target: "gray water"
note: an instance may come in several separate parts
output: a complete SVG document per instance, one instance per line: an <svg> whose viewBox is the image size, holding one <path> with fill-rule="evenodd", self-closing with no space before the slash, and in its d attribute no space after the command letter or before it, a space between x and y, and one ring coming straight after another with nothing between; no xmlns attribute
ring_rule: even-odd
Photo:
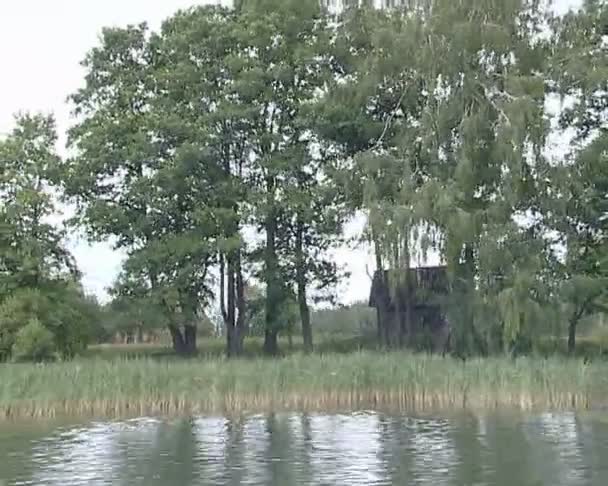
<svg viewBox="0 0 608 486"><path fill-rule="evenodd" d="M80 425L38 424L0 425L0 485L174 485L408 485L472 485L537 486L608 485L608 417L567 414L527 416L461 416L446 418L395 417L369 413L344 415L308 415L294 414L259 416L235 420L221 418L145 419L117 422L97 422Z"/></svg>

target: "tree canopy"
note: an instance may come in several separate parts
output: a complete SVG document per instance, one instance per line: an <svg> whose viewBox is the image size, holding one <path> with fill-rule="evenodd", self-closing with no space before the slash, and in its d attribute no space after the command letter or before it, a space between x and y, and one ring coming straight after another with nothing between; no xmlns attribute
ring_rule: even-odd
<svg viewBox="0 0 608 486"><path fill-rule="evenodd" d="M278 354L278 336L299 324L306 352L314 350L310 306L317 298L331 300L345 271L334 262L333 252L346 244L343 226L357 214L366 218L365 231L356 237L369 243L376 261L375 275L384 278L403 317L393 338L379 327L380 346L413 345L416 307L409 300L417 284L410 269L436 260L447 272L449 290L438 303L453 351L461 355L530 352L543 336L568 334L572 351L577 327L583 317L606 311L608 268L608 133L608 5L603 0L586 0L580 9L559 17L541 0L484 1L415 0L383 2L346 2L341 10L318 0L254 0L237 2L230 9L211 5L178 11L154 31L145 24L106 28L83 61L85 85L70 97L76 120L69 132L70 157L60 158L55 151L56 136L53 118L26 115L17 120L15 131L0 143L0 225L0 296L24 290L24 304L61 282L75 296L78 273L62 242L64 233L47 220L54 213L53 190L77 206L71 226L84 229L91 240L110 241L128 256L112 291L117 330L165 326L177 353L194 354L200 327L213 306L222 317L228 357L241 355L246 334L263 333L266 354ZM554 154L550 143L556 133L572 134L567 153ZM33 320L25 334L44 344L49 340ZM34 312L31 319L38 319L60 342L59 331ZM0 303L20 309L11 296Z"/></svg>

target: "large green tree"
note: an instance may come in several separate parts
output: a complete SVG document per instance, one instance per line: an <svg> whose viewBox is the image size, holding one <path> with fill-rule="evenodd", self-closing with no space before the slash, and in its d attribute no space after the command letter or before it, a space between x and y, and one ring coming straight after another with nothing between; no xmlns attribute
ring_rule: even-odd
<svg viewBox="0 0 608 486"><path fill-rule="evenodd" d="M164 304L176 348L192 351L192 327L188 322L197 308L207 302L212 265L219 272L219 301L226 327L228 355L240 355L246 327L245 283L246 265L258 273L266 288L266 352L277 353L277 337L281 328L280 307L296 284L303 321L309 323L307 286L315 280L327 285L333 278L331 268L323 258L339 231L341 216L333 209L340 198L330 198L322 179L326 158L311 155L312 135L309 105L316 103L332 69L324 53L328 41L323 12L316 1L280 2L267 0L240 4L231 9L204 7L181 11L166 21L158 33L150 33L145 25L104 30L100 46L91 51L84 62L87 74L85 87L73 96L79 123L71 130L71 141L78 154L68 165L67 189L79 201L79 219L95 238L111 238L128 254L123 280L145 287ZM265 242L249 251L243 236L245 229L256 229ZM312 348L310 325L304 324L307 348ZM314 187L317 180L324 188L325 196Z"/></svg>
<svg viewBox="0 0 608 486"><path fill-rule="evenodd" d="M541 305L550 294L545 285L544 269L553 256L542 237L544 226L538 210L547 191L543 184L546 165L542 154L547 128L544 118L545 80L543 76L547 47L540 34L546 17L538 1L495 2L461 2L435 1L408 2L404 8L382 11L360 8L345 12L341 65L345 66L343 79L336 86L329 112L329 136L341 144L352 158L353 172L361 174L359 187L354 183L354 200L366 210L379 268L407 268L417 252L424 261L425 250L435 248L452 275L452 302L446 302L453 325L455 346L466 352L488 351L490 347L512 349L523 334L535 328Z"/></svg>
<svg viewBox="0 0 608 486"><path fill-rule="evenodd" d="M64 243L65 233L55 219L59 208L56 203L57 189L56 182L61 164L55 148L57 138L54 119L50 116L23 114L16 117L15 127L6 139L0 141L0 359L10 358L15 344L37 356L36 341L43 327L52 337L51 347L66 357L71 357L85 346L96 317L97 303L86 298L78 281L79 277L74 260ZM26 325L31 332L22 331ZM23 342L27 338L32 342Z"/></svg>
<svg viewBox="0 0 608 486"><path fill-rule="evenodd" d="M78 204L78 222L87 228L92 238L112 238L116 247L128 253L122 278L130 287L145 288L152 299L162 307L177 353L190 354L196 350L196 316L209 297L209 271L216 252L218 226L210 209L215 203L219 173L216 162L199 139L188 132L175 113L166 110L171 101L166 92L168 65L160 36L151 36L145 24L118 29L104 29L100 45L90 51L83 64L87 72L85 86L72 97L79 122L70 130L70 141L77 155L64 166L65 187Z"/></svg>
<svg viewBox="0 0 608 486"><path fill-rule="evenodd" d="M51 191L60 161L55 149L57 138L54 119L46 116L25 114L16 117L16 126L5 140L0 140L0 210L0 267L2 271L0 283L0 295L5 295L18 288L39 286L54 275L60 275L75 270L75 263L63 244L64 232L50 222L57 209Z"/></svg>
<svg viewBox="0 0 608 486"><path fill-rule="evenodd" d="M320 165L309 156L308 148L311 142L309 106L319 101L319 96L332 71L326 55L328 43L325 15L318 2L313 0L299 1L260 0L251 2L240 2L237 6L238 37L241 44L239 55L241 64L234 72L236 92L252 111L252 124L249 136L251 159L249 187L252 220L265 240L256 253L260 256L262 267L261 277L266 287L266 312L265 351L269 354L277 353L277 337L282 326L280 309L283 302L289 301L289 267L294 268L307 350L312 348L312 336L309 324L307 286L314 275L309 256L316 252L310 247L319 245L306 236L313 231L313 222L302 210L303 203L311 208L310 199L300 201L310 193L305 187L309 185L307 171L313 173Z"/></svg>
<svg viewBox="0 0 608 486"><path fill-rule="evenodd" d="M568 324L568 350L574 352L577 326L582 318L595 313L608 311L608 80L608 3L600 0L586 0L581 9L554 20L554 48L551 73L555 89L563 101L559 127L573 134L573 142L564 164L558 164L556 171L558 182L558 204L554 212L554 227L560 235L566 254L562 270L564 277L561 296L565 304Z"/></svg>
<svg viewBox="0 0 608 486"><path fill-rule="evenodd" d="M289 197L283 206L288 218L284 221L286 242L283 246L287 279L294 283L299 312L304 348L307 353L313 350L313 333L310 315L309 301L313 294L317 299L333 300L333 291L343 272L333 260L331 252L344 242L343 233L343 225L349 213L346 203L346 192L335 182L335 159L326 153L316 155L305 153L291 158L291 166L283 186Z"/></svg>
<svg viewBox="0 0 608 486"><path fill-rule="evenodd" d="M248 221L248 176L250 168L250 136L254 112L247 104L246 84L236 85L234 73L241 66L240 53L242 49L238 35L235 10L204 7L182 11L166 21L155 42L160 64L153 75L162 88L159 100L164 118L169 119L178 136L176 143L199 147L205 154L205 163L215 174L213 188L203 188L196 179L192 179L184 190L195 195L202 191L215 194L213 199L199 205L200 214L207 214L214 222L217 233L215 252L219 281L218 298L226 330L227 354L232 357L241 354L246 327L244 267L246 250L242 236L243 228Z"/></svg>

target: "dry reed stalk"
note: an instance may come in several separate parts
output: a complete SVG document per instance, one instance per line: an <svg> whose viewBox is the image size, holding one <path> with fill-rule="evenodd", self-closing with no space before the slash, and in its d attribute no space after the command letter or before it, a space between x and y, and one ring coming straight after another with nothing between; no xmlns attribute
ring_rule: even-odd
<svg viewBox="0 0 608 486"><path fill-rule="evenodd" d="M524 410L545 410L586 409L608 404L608 363L585 364L581 361L558 359L521 359L493 358L461 362L447 358L401 353L357 353L352 355L294 356L281 360L226 361L222 360L180 361L144 359L106 361L102 360L86 360L42 366L28 365L7 365L0 367L0 419L27 418L47 418L64 415L113 417L147 415L261 412L272 410L292 410L315 411L346 409L444 410L490 410L503 407Z"/></svg>

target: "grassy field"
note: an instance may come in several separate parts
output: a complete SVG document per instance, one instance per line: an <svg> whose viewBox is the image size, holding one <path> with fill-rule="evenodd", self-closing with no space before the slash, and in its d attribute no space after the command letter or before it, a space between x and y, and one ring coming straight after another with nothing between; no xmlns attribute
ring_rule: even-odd
<svg viewBox="0 0 608 486"><path fill-rule="evenodd" d="M114 359L127 359L148 357L155 358L175 357L169 341L161 343L153 344L102 344L89 346L85 356L89 358ZM375 351L377 346L375 336L369 337L355 336L341 337L329 335L316 336L315 350L316 354L342 354L363 351ZM226 346L226 340L222 337L215 337L211 338L199 338L197 345L197 357L204 359L222 358L225 354ZM254 358L263 356L263 337L253 336L246 339L244 345L244 354L246 358ZM288 339L283 337L279 338L279 347L284 356L303 352L303 344L300 336L295 336L290 346Z"/></svg>
<svg viewBox="0 0 608 486"><path fill-rule="evenodd" d="M344 354L337 353L306 356L297 353L276 361L259 358L230 361L219 358L180 360L159 355L119 357L99 348L92 351L92 356L71 362L41 365L15 364L0 366L0 419L65 416L108 417L201 413L255 413L270 410L304 410L308 411L374 409L409 410L415 411L508 408L526 410L541 409L545 410L584 409L608 406L608 363L600 359L585 364L584 360L556 358L491 358L462 361L438 356L416 355L404 352L380 353L367 351ZM152 351L140 348L141 353Z"/></svg>
<svg viewBox="0 0 608 486"><path fill-rule="evenodd" d="M168 341L160 344L103 344L90 346L85 357L107 359L127 359L148 357L157 358L172 357L174 354ZM319 354L344 354L364 351L377 352L377 342L375 336L360 336L355 335L345 336L329 334L316 334L315 351ZM579 358L594 359L608 359L608 332L602 331L578 337L575 356ZM224 356L226 343L224 338L215 337L213 338L200 338L198 344L198 358L220 358ZM540 345L535 354L542 357L560 356L567 357L567 338L546 337ZM258 357L263 354L263 337L248 337L245 341L245 356L249 358ZM284 355L296 354L302 352L303 346L301 336L295 336L291 346L286 338L279 338L279 346Z"/></svg>

